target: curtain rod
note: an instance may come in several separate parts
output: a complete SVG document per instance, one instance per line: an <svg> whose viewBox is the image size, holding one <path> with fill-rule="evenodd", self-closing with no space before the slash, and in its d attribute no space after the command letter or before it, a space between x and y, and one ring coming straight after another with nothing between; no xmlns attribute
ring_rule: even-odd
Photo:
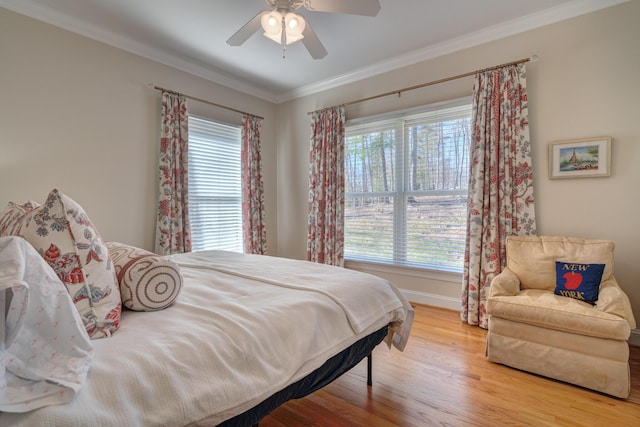
<svg viewBox="0 0 640 427"><path fill-rule="evenodd" d="M537 55L533 55L532 57L520 59L515 61L469 72L424 83L388 92L336 105L333 107L341 106L345 107L351 105L380 98L383 97L397 94L399 97L401 93L425 87L467 77L480 73L518 64L529 62L534 62L538 59ZM326 108L322 108L308 113L309 115L323 110Z"/></svg>
<svg viewBox="0 0 640 427"><path fill-rule="evenodd" d="M158 86L154 86L154 89L161 91L163 91L177 95L200 102L228 110L245 115L249 115L255 117L259 119L265 119L263 117L230 107L219 104L192 96Z"/></svg>

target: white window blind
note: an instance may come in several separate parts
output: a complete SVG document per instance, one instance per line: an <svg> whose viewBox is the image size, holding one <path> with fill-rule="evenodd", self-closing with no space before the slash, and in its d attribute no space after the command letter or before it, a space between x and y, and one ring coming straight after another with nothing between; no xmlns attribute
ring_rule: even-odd
<svg viewBox="0 0 640 427"><path fill-rule="evenodd" d="M347 124L345 147L345 254L346 259L412 266L449 271L462 271L466 230L466 214L471 128L471 100L465 99L426 108L421 111Z"/></svg>
<svg viewBox="0 0 640 427"><path fill-rule="evenodd" d="M189 117L189 208L192 237L192 247L193 251L212 249L226 250L238 252L243 252L242 208L241 159L241 127L219 123L196 117Z"/></svg>

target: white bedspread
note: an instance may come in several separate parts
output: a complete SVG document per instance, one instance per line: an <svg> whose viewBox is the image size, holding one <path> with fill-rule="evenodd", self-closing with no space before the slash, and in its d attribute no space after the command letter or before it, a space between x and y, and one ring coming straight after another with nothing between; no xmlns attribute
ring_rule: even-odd
<svg viewBox="0 0 640 427"><path fill-rule="evenodd" d="M402 349L411 327L412 308L390 283L377 277L344 269L287 259L208 251L172 256L173 260L179 264L184 278L183 291L174 305L159 312L124 312L120 328L112 337L94 341L94 360L85 384L74 400L64 405L51 406L23 414L0 413L0 426L137 426L179 426L203 422L213 425L247 410L279 390L303 377L322 365L325 360L367 335L392 322L399 338L395 344Z"/></svg>

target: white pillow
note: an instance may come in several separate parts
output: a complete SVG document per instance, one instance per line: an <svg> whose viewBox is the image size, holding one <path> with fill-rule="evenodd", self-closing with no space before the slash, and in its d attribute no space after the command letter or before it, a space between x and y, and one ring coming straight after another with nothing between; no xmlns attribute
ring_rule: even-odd
<svg viewBox="0 0 640 427"><path fill-rule="evenodd" d="M80 389L85 381L91 366L93 347L79 314L62 282L30 244L20 237L0 237L0 318L2 322L2 335L7 334L0 343L0 412L24 412L45 406L69 402ZM8 308L5 319L4 308Z"/></svg>

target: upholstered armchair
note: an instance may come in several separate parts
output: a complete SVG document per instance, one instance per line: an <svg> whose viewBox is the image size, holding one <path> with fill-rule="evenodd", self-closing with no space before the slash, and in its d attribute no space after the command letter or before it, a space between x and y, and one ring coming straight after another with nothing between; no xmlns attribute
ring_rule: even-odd
<svg viewBox="0 0 640 427"><path fill-rule="evenodd" d="M631 331L636 325L628 298L619 286L613 275L614 243L610 241L560 237L509 236L506 240L506 267L491 283L487 304L489 319L486 350L488 359L494 362L623 398L628 398L630 391L629 354L628 340ZM595 271L599 267L603 277L587 277L573 280L573 274ZM588 278L595 280L595 299L587 297Z"/></svg>

